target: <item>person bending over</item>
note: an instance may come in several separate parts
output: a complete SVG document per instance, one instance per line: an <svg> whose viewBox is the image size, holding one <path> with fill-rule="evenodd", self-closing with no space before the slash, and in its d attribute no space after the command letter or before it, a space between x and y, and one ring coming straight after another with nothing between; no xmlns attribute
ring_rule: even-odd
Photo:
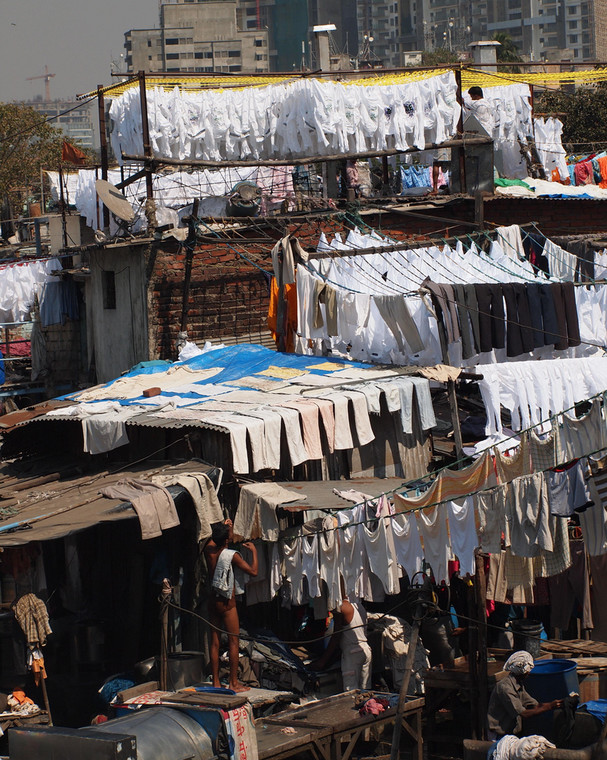
<svg viewBox="0 0 607 760"><path fill-rule="evenodd" d="M371 651L368 644L365 631L366 627L357 605L344 598L340 605L333 611L334 625L334 631L323 655L310 666L316 670L323 670L330 661L338 645L341 649L341 668L344 691L359 689L368 689L371 685Z"/></svg>
<svg viewBox="0 0 607 760"><path fill-rule="evenodd" d="M546 703L539 703L524 689L524 682L535 665L531 655L525 651L518 651L511 655L505 663L503 669L509 674L497 683L490 697L488 709L488 718L489 738L494 740L506 735L522 735L522 720L541 714L562 706L562 700L556 700Z"/></svg>
<svg viewBox="0 0 607 760"><path fill-rule="evenodd" d="M205 547L204 551L211 580L211 591L209 599L209 616L212 627L211 633L210 656L213 686L220 687L219 665L220 631L228 632L229 672L229 688L237 692L247 690L246 686L237 681L239 658L239 620L235 596L234 566L250 576L256 577L258 570L258 560L255 546L248 541L242 544L252 552L252 561L251 566L243 559L239 552L228 548L228 544L232 538L232 523L230 519L212 528L212 536Z"/></svg>

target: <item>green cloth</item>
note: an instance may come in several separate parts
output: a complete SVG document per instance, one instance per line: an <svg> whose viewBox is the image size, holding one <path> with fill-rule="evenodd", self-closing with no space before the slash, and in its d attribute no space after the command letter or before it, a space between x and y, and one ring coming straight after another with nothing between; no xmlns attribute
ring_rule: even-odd
<svg viewBox="0 0 607 760"><path fill-rule="evenodd" d="M511 179L499 178L494 181L495 186L499 187L520 186L532 190L528 184L524 181L519 179Z"/></svg>

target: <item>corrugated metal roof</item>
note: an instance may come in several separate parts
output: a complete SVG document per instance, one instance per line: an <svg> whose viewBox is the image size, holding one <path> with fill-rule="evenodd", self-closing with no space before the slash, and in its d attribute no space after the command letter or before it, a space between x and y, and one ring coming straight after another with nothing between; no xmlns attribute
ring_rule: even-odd
<svg viewBox="0 0 607 760"><path fill-rule="evenodd" d="M406 484L405 479L396 477L384 478L363 477L349 480L293 482L281 482L277 484L288 490L300 492L303 496L300 500L281 505L281 509L293 512L317 509L324 509L331 510L351 508L355 502L347 500L334 493L334 489L340 491L353 490L374 497L400 488Z"/></svg>
<svg viewBox="0 0 607 760"><path fill-rule="evenodd" d="M43 402L34 406L16 410L0 417L0 428L8 429L25 424L45 414L50 411L66 406L72 406L74 402L55 399Z"/></svg>
<svg viewBox="0 0 607 760"><path fill-rule="evenodd" d="M126 421L126 425L140 426L160 428L179 429L186 427L195 427L213 430L227 434L230 431L225 427L215 423L205 422L204 420L192 418L190 419L179 419L167 417L161 417L153 412L146 412Z"/></svg>
<svg viewBox="0 0 607 760"><path fill-rule="evenodd" d="M133 507L119 499L111 499L100 495L100 489L125 478L149 479L156 474L171 475L188 472L208 473L213 466L194 460L177 463L167 462L119 465L111 472L104 471L63 478L61 469L41 465L25 477L15 474L13 466L7 465L0 469L0 508L13 508L17 512L0 520L0 547L22 545L34 541L41 541L64 537L101 523L136 517Z"/></svg>

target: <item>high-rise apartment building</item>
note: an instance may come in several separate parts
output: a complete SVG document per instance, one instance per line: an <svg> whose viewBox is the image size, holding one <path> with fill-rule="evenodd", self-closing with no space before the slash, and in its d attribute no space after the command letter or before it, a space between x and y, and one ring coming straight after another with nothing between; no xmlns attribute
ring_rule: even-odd
<svg viewBox="0 0 607 760"><path fill-rule="evenodd" d="M607 53L607 0L488 0L488 32L492 37L497 31L510 35L524 57L536 61L550 61L571 60L575 62L602 60Z"/></svg>
<svg viewBox="0 0 607 760"><path fill-rule="evenodd" d="M287 72L304 67L314 69L319 67L313 30L314 26L333 24L336 28L331 34L331 60L332 68L349 68L346 64L350 58L356 58L358 51L358 37L356 13L356 0L238 0L240 25L243 29L245 24L254 25L258 12L263 26L268 28L270 38L270 61L273 70Z"/></svg>
<svg viewBox="0 0 607 760"><path fill-rule="evenodd" d="M357 0L359 43L364 46L369 57L381 60L384 66L403 66L406 62L406 52L415 50L430 51L443 48L460 53L467 53L470 42L491 38L498 32L508 34L527 60L566 60L579 61L604 60L607 55L607 0Z"/></svg>
<svg viewBox="0 0 607 760"><path fill-rule="evenodd" d="M357 0L161 0L159 28L133 29L125 33L126 62L128 71L175 71L208 72L213 71L236 72L291 71L295 69L319 67L315 51L313 26L333 23L337 29L331 33L332 67L339 68L358 54Z"/></svg>
<svg viewBox="0 0 607 760"><path fill-rule="evenodd" d="M85 149L94 150L98 147L97 131L93 119L92 105L88 102L56 99L48 101L40 98L23 103L32 108L46 118L52 118L51 125L62 130L68 140Z"/></svg>
<svg viewBox="0 0 607 760"><path fill-rule="evenodd" d="M431 51L441 48L465 52L470 42L487 37L487 0L418 0L357 0L359 40L365 44L370 57L380 59L385 67L398 67L406 64L407 54L412 51Z"/></svg>
<svg viewBox="0 0 607 760"><path fill-rule="evenodd" d="M131 30L125 33L126 63L128 72L141 70L152 72L264 72L270 70L269 32L265 21L256 17L253 25L249 26L246 14L239 13L239 0L160 0L160 28Z"/></svg>

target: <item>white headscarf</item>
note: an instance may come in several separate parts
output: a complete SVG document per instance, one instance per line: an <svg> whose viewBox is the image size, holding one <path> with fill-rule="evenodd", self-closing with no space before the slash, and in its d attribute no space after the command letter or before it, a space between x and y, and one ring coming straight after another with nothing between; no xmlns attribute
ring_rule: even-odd
<svg viewBox="0 0 607 760"><path fill-rule="evenodd" d="M504 665L504 670L512 673L512 674L520 676L528 674L534 667L534 661L532 656L526 651L522 650L514 653L508 658Z"/></svg>

